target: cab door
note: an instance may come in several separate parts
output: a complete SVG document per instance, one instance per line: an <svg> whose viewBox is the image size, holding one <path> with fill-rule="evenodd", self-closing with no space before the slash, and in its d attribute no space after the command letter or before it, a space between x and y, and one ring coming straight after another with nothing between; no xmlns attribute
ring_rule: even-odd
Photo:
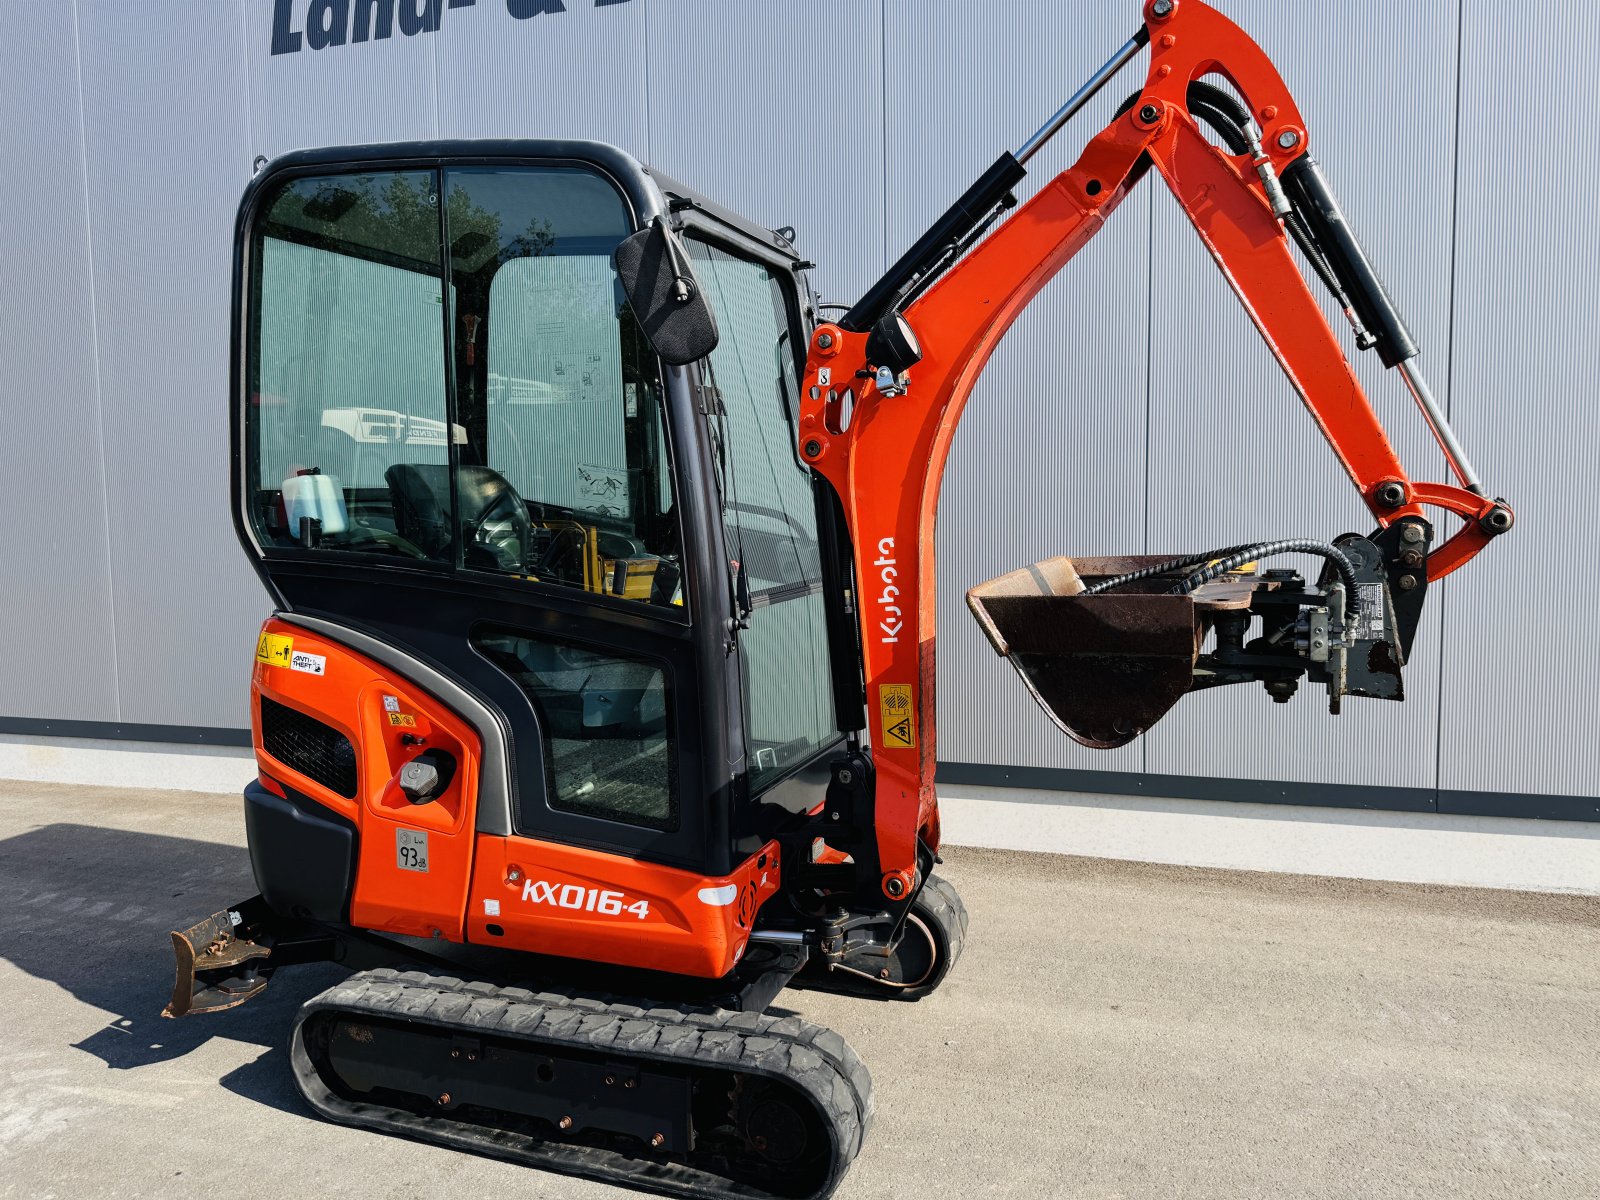
<svg viewBox="0 0 1600 1200"><path fill-rule="evenodd" d="M830 645L819 522L819 481L799 457L797 436L799 372L795 354L805 343L792 268L731 241L718 242L713 226L692 227L686 240L697 277L715 312L721 337L701 369L711 395L710 436L720 444L722 520L729 553L743 570L750 607L737 642L747 797L756 806L801 811L823 801L828 763L840 741L833 671L854 669L854 663L834 663Z"/></svg>
<svg viewBox="0 0 1600 1200"><path fill-rule="evenodd" d="M347 635L409 676L442 675L473 697L481 737L505 748L505 781L462 834L534 839L717 876L732 869L728 814L739 768L736 661L729 656L730 601L712 468L687 371L662 370L627 307L611 258L619 242L660 212L660 193L631 158L594 145L434 145L304 153L279 161L257 178L242 210L237 316L242 346L235 393L238 528L286 616L317 620L322 636ZM303 713L353 729L351 714ZM358 786L375 794L390 782L375 775Z"/></svg>

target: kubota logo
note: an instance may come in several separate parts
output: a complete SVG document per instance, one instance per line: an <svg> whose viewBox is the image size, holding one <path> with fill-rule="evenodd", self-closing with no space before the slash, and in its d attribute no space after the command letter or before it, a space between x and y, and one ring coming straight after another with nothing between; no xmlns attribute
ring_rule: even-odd
<svg viewBox="0 0 1600 1200"><path fill-rule="evenodd" d="M898 576L898 569L895 557L895 540L890 537L881 539L878 545L879 558L872 565L878 568L882 589L876 601L882 610L879 626L882 632L881 644L896 644L903 628L902 611L897 602L901 590L895 582Z"/></svg>

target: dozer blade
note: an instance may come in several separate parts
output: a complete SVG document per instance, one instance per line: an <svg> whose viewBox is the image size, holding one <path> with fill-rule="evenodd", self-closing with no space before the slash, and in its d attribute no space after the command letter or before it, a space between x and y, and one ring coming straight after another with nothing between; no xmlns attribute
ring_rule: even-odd
<svg viewBox="0 0 1600 1200"><path fill-rule="evenodd" d="M172 997L162 1013L166 1017L197 1015L232 1008L258 995L266 986L271 972L261 969L272 950L239 933L249 925L250 907L262 904L259 898L216 913L183 932L171 932L176 972Z"/></svg>
<svg viewBox="0 0 1600 1200"><path fill-rule="evenodd" d="M1215 611L1248 608L1255 583L1225 579L1204 586L1192 595L1167 595L1176 578L1162 575L1120 587L1113 593L1083 596L1086 587L1166 561L1158 555L1076 559L1056 557L1004 575L968 591L968 605L996 651L1010 660L1041 707L1064 732L1086 747L1105 749L1123 746L1143 734L1190 690L1200 649Z"/></svg>

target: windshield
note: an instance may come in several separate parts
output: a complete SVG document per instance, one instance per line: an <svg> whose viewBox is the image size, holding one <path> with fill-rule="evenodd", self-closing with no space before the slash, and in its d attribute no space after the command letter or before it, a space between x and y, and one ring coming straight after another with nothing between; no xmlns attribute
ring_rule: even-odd
<svg viewBox="0 0 1600 1200"><path fill-rule="evenodd" d="M247 420L249 516L264 547L286 552L341 553L495 573L649 604L681 604L677 530L660 378L617 282L611 255L632 224L620 194L597 173L574 168L476 168L451 171L349 173L291 180L266 199L254 238Z"/></svg>

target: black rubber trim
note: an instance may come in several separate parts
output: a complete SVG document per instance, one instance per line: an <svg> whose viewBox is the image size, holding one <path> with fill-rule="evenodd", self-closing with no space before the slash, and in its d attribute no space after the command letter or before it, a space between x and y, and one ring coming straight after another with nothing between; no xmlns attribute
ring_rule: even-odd
<svg viewBox="0 0 1600 1200"><path fill-rule="evenodd" d="M1487 792L1431 788L1383 787L1346 784L1202 777L1160 774L941 762L937 774L939 784L999 787L1172 799L1189 799L1385 811L1583 822L1600 822L1600 797Z"/></svg>
<svg viewBox="0 0 1600 1200"><path fill-rule="evenodd" d="M346 921L354 881L357 833L352 822L287 786L287 798L275 794L256 781L244 788L245 823L252 870L259 891L273 910L287 917L337 924Z"/></svg>

